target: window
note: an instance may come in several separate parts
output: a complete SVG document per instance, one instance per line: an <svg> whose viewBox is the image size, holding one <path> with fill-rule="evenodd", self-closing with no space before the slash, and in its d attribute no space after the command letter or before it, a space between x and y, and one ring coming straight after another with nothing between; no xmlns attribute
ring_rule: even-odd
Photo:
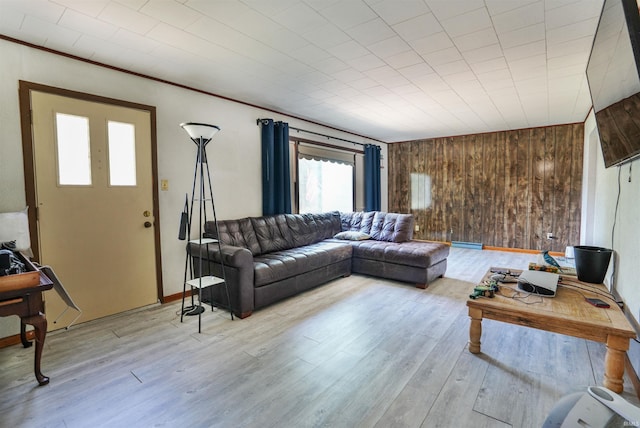
<svg viewBox="0 0 640 428"><path fill-rule="evenodd" d="M354 211L358 200L363 198L359 193L356 186L358 174L362 175L362 152L357 150L325 145L314 144L310 141L294 140L292 151L292 180L296 185L295 197L293 198L296 212L303 213L311 212L316 213L336 210L341 211Z"/></svg>
<svg viewBox="0 0 640 428"><path fill-rule="evenodd" d="M136 168L135 145L135 128L133 124L112 121L108 121L108 146L110 186L136 186Z"/></svg>
<svg viewBox="0 0 640 428"><path fill-rule="evenodd" d="M410 173L411 195L411 210L428 209L431 205L431 176L421 173Z"/></svg>
<svg viewBox="0 0 640 428"><path fill-rule="evenodd" d="M299 158L299 212L325 212L334 210L345 211L353 211L353 165L334 162L326 160L322 160Z"/></svg>
<svg viewBox="0 0 640 428"><path fill-rule="evenodd" d="M58 176L58 185L81 185L86 186L92 184L91 169L90 136L89 138L89 121L87 117L78 116L60 113L56 113L56 140Z"/></svg>

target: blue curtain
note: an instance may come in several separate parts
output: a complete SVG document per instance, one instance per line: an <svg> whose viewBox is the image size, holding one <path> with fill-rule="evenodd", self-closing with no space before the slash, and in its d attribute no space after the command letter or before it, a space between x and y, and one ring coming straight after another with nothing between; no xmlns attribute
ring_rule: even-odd
<svg viewBox="0 0 640 428"><path fill-rule="evenodd" d="M365 196L365 211L379 211L381 208L381 197L380 174L380 154L381 148L376 145L366 144L364 150L364 174Z"/></svg>
<svg viewBox="0 0 640 428"><path fill-rule="evenodd" d="M271 119L260 119L261 127L262 155L262 181L263 215L269 215L287 213L291 213L290 169L289 156L289 128L287 123L281 122L275 122Z"/></svg>

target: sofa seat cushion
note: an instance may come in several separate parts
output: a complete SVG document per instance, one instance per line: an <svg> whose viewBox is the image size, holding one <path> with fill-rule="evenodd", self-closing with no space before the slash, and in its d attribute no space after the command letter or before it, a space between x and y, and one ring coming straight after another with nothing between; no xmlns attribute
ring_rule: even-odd
<svg viewBox="0 0 640 428"><path fill-rule="evenodd" d="M343 242L322 241L310 245L273 252L254 257L254 286L258 287L278 281L349 259L351 258L353 250L351 246Z"/></svg>
<svg viewBox="0 0 640 428"><path fill-rule="evenodd" d="M423 268L427 268L438 263L447 258L450 249L448 245L440 243L421 241L411 241L400 243L396 243L383 241L368 240L364 241L352 241L348 242L353 246L353 257L357 258L374 260L384 262Z"/></svg>

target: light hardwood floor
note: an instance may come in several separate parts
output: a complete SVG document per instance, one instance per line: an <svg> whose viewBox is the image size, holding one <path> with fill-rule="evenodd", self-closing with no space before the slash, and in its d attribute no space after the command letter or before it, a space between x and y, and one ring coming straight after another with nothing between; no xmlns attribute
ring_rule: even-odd
<svg viewBox="0 0 640 428"><path fill-rule="evenodd" d="M0 350L0 427L178 427L539 427L556 401L567 393L585 390L586 386L602 382L605 346L592 342L487 320L483 321L482 354L474 355L467 351L469 322L465 302L474 285L491 265L524 268L536 255L452 248L447 274L423 291L406 284L356 275L340 279L254 313L248 319L231 321L226 311L204 312L202 334L197 334L197 316L180 323L180 302L149 308L80 325L48 335L42 360L42 372L52 379L48 386L38 387L32 372L33 350L18 345ZM637 402L629 378L625 378L625 398Z"/></svg>

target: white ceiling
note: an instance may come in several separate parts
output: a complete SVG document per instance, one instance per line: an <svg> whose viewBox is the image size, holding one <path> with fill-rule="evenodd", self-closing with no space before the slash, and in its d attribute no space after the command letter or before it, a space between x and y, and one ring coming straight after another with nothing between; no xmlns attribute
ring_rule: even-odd
<svg viewBox="0 0 640 428"><path fill-rule="evenodd" d="M584 72L603 0L125 0L0 0L0 34L77 56L170 81L389 142L569 123L583 122L592 104Z"/></svg>

